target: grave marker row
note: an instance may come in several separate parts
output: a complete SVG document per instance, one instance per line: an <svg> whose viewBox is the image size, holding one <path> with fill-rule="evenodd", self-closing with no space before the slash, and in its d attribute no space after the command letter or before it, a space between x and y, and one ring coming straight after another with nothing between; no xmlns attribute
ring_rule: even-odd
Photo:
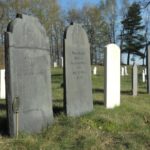
<svg viewBox="0 0 150 150"><path fill-rule="evenodd" d="M51 84L51 74L49 64L50 64L49 41L44 28L39 22L38 19L30 16L22 15L18 15L18 17L8 25L8 29L5 34L6 74L6 92L8 119L9 134L12 136L18 135L18 132L23 131L31 133L35 132L38 133L49 124L53 123L52 99ZM80 24L73 24L67 28L64 40L64 62L62 66L64 65L64 101L66 114L69 116L79 116L93 110L92 85L91 76L90 53L90 47L87 34ZM113 108L120 105L120 48L114 44L108 44L105 56L105 103L107 108Z"/></svg>

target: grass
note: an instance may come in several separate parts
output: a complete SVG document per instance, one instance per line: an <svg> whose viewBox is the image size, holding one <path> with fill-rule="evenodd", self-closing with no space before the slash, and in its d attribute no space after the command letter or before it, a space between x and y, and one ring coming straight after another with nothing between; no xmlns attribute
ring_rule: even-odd
<svg viewBox="0 0 150 150"><path fill-rule="evenodd" d="M52 80L53 102L53 107L55 114L55 123L42 131L40 134L32 134L20 133L18 139L14 138L9 138L6 134L6 117L5 100L0 100L0 134L1 132L0 141L0 149L3 150L106 150L104 149L112 150L121 149L142 150L146 150L150 149L150 95L146 94L146 83L142 83L140 74L142 73L142 67L140 67L139 72L139 92L138 96L134 97L131 94L131 66L128 70L129 74L128 76L121 77L121 106L114 109L106 109L104 105L104 97L103 78L104 76L103 71L103 67L98 67L98 73L96 76L92 76L93 86L93 92L94 110L90 113L87 114L80 117L65 117L63 110L63 89L61 85L63 81L62 73L62 69L58 68L56 69L52 69Z"/></svg>

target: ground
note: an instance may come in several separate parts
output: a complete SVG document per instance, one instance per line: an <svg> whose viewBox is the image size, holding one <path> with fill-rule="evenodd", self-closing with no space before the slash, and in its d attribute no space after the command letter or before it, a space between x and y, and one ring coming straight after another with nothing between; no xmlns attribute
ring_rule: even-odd
<svg viewBox="0 0 150 150"><path fill-rule="evenodd" d="M146 92L146 83L142 83L141 72L142 74L142 67L139 67L139 92L138 96L134 97L132 95L131 88L132 84L131 79L131 68L128 67L129 76L121 77L121 106L114 109L106 109L104 105L104 80L103 67L99 66L97 75L92 77L93 85L93 94L94 110L87 114L80 117L65 117L63 110L63 89L61 85L63 80L62 73L62 69L58 68L56 69L52 69L52 82L53 102L53 106L55 118L54 124L43 130L41 134L32 134L20 133L18 138L9 138L6 133L6 113L5 100L0 100L0 149L3 150L27 150L82 150L115 150L117 149L146 150L150 149L150 96Z"/></svg>

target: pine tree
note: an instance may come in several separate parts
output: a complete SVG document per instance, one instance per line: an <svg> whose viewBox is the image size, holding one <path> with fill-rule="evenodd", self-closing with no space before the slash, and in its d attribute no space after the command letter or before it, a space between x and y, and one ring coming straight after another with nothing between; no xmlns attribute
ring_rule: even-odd
<svg viewBox="0 0 150 150"><path fill-rule="evenodd" d="M140 9L140 5L137 3L135 2L129 7L128 12L125 18L121 23L122 23L124 29L124 33L122 34L123 42L122 52L126 52L128 55L127 59L127 63L129 66L130 59L130 55L133 54L142 57L144 57L144 54L140 51L143 47L144 49L145 43L144 32L142 32L144 28L144 26L142 24L142 19Z"/></svg>

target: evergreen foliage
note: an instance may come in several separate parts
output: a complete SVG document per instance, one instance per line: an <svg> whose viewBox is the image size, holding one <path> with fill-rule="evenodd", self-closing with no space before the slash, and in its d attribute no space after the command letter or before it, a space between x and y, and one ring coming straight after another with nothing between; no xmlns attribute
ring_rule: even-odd
<svg viewBox="0 0 150 150"><path fill-rule="evenodd" d="M136 56L144 57L144 54L139 50L143 50L141 49L144 48L145 44L144 32L142 32L144 28L144 25L142 25L142 19L141 15L140 6L138 3L135 2L129 7L128 12L125 18L121 23L122 23L124 29L124 33L122 34L123 42L122 52L128 53L127 65L128 64L129 66L130 56L131 54L138 55Z"/></svg>

